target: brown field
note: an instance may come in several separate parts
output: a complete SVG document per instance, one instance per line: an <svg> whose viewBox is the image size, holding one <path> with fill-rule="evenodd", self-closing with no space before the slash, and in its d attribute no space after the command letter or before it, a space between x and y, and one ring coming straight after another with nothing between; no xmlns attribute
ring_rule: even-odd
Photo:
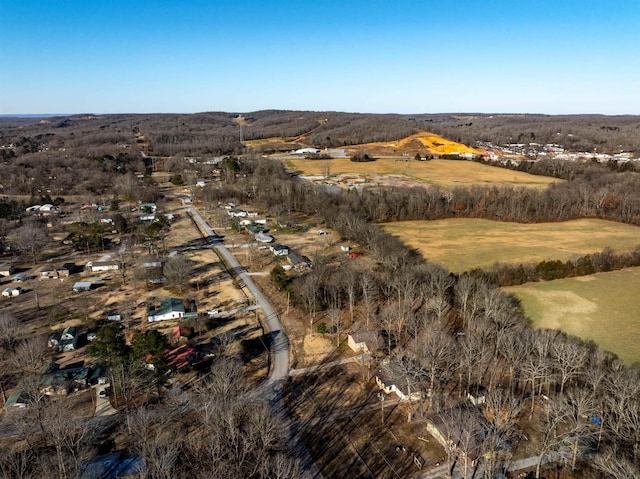
<svg viewBox="0 0 640 479"><path fill-rule="evenodd" d="M298 158L285 160L288 168L303 175L312 176L326 176L328 172L331 177L343 175L351 175L363 181L373 184L382 182L383 178L394 177L399 177L412 180L416 183L426 185L438 185L444 187L479 185L508 185L541 188L545 188L550 184L562 181L554 178L532 175L525 173L481 164L469 161L443 160L419 161L412 159L402 160L382 158L372 162L353 162L346 158L337 158L329 160L310 160Z"/></svg>
<svg viewBox="0 0 640 479"><path fill-rule="evenodd" d="M478 267L488 267L497 262L508 263L520 263L537 262L550 259L566 261L580 255L596 252L608 247L620 252L632 250L640 244L640 228L620 223L597 219L586 219L555 223L525 224L501 222L478 219L448 219L433 221L414 221L387 223L382 225L384 230L400 238L408 245L420 251L427 260L440 264L455 272L462 272Z"/></svg>

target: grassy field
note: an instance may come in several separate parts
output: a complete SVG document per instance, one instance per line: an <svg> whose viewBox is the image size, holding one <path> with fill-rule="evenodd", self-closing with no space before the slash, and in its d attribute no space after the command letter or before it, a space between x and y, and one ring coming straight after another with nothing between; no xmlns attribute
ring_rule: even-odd
<svg viewBox="0 0 640 479"><path fill-rule="evenodd" d="M496 262L509 263L537 262L550 259L567 261L575 256L596 252L608 247L620 252L631 250L640 244L640 228L615 222L596 219L586 219L555 223L529 224L510 223L476 219L446 219L448 220L396 222L381 225L385 231L400 238L407 244L420 251L427 260L440 264L454 272L462 272L478 267L488 267Z"/></svg>
<svg viewBox="0 0 640 479"><path fill-rule="evenodd" d="M520 298L526 313L532 320L535 327L559 329L569 334L593 341L604 349L614 352L626 363L640 362L640 310L637 296L640 289L640 268L630 268L625 270L596 274L583 277L528 284L504 289Z"/></svg>
<svg viewBox="0 0 640 479"><path fill-rule="evenodd" d="M493 167L470 161L442 160L418 161L411 159L404 161L399 161L395 159L382 158L372 162L353 162L346 158L337 158L330 160L310 160L297 158L286 160L287 167L304 175L325 175L328 167L330 174L350 174L357 175L375 180L378 176L400 175L417 181L424 184L431 184L445 187L477 185L507 185L546 188L549 184L561 181L557 179L529 174L497 167Z"/></svg>

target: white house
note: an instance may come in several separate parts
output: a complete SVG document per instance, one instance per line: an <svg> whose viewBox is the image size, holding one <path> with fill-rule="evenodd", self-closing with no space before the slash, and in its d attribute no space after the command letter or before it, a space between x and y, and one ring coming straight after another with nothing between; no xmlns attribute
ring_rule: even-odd
<svg viewBox="0 0 640 479"><path fill-rule="evenodd" d="M378 371L375 378L377 386L386 394L395 393L401 401L415 401L419 400L423 397L422 392L414 389L411 379L402 370L397 362L397 361L387 360L383 361L382 367Z"/></svg>
<svg viewBox="0 0 640 479"><path fill-rule="evenodd" d="M92 272L100 272L118 270L120 269L120 263L113 261L98 261L94 262L87 263L89 267Z"/></svg>
<svg viewBox="0 0 640 479"><path fill-rule="evenodd" d="M196 180L196 186L200 187L204 187L205 185L205 180L200 178Z"/></svg>
<svg viewBox="0 0 640 479"><path fill-rule="evenodd" d="M157 310L148 311L148 321L150 322L170 320L183 318L185 314L185 309L181 299L175 298L168 298L162 302L160 308Z"/></svg>

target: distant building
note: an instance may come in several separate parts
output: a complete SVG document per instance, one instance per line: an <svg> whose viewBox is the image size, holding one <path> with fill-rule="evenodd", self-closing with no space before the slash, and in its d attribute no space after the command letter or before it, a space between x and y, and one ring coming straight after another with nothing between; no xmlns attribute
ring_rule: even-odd
<svg viewBox="0 0 640 479"><path fill-rule="evenodd" d="M91 262L87 265L92 272L99 272L119 270L121 266L120 262L112 261L97 261L95 262Z"/></svg>

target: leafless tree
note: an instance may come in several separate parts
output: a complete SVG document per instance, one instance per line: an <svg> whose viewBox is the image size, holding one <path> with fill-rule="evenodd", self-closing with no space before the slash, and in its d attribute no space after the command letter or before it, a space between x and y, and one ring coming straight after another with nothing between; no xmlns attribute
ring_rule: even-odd
<svg viewBox="0 0 640 479"><path fill-rule="evenodd" d="M7 448L0 454L0 479L29 479L33 477L32 472L32 465L35 460L35 454L31 449L17 450L11 450Z"/></svg>
<svg viewBox="0 0 640 479"><path fill-rule="evenodd" d="M9 234L7 239L12 247L28 257L31 261L38 259L41 255L44 247L48 241L47 232L38 223L30 222L18 228Z"/></svg>
<svg viewBox="0 0 640 479"><path fill-rule="evenodd" d="M363 304L365 309L365 320L366 328L369 329L369 321L370 321L376 299L377 288L375 286L375 280L371 273L365 272L359 276L359 282L363 300Z"/></svg>
<svg viewBox="0 0 640 479"><path fill-rule="evenodd" d="M188 284L190 278L193 272L193 263L190 259L183 255L177 255L170 258L164 265L163 271L168 283L173 286L178 288L181 293Z"/></svg>

